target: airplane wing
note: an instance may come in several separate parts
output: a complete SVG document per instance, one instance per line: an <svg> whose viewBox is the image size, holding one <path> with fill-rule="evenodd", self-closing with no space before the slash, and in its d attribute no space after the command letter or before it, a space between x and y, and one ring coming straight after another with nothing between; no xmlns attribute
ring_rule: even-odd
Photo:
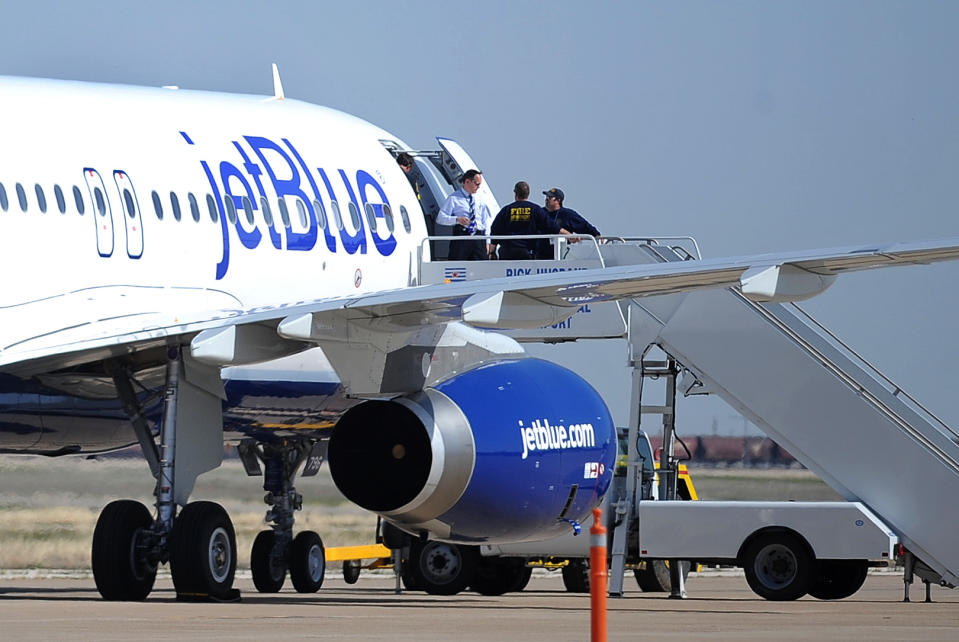
<svg viewBox="0 0 959 642"><path fill-rule="evenodd" d="M54 370L112 357L127 356L192 341L195 355L208 350L210 360L224 364L263 361L297 351L324 340L343 340L341 327L329 322L330 316L380 332L401 331L458 321L483 328L541 327L569 317L582 304L708 288L739 287L746 296L759 301L803 300L824 290L839 273L908 264L922 264L959 259L959 237L936 241L906 243L614 267L531 275L521 280L502 278L424 285L376 293L318 299L291 305L288 301L250 309L226 308L137 313L66 324L34 336L16 337L0 347L0 370L21 375ZM247 347L242 355L236 353L242 343Z"/></svg>

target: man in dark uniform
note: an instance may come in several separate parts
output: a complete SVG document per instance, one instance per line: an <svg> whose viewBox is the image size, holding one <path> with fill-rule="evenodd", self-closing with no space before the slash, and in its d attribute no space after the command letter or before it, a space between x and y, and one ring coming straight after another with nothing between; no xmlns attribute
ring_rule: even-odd
<svg viewBox="0 0 959 642"><path fill-rule="evenodd" d="M491 236L549 234L569 234L567 230L561 228L554 220L550 220L544 209L528 200L530 189L526 181L518 181L514 187L514 196L516 200L502 208L495 218L491 227ZM515 239L493 239L489 258L495 258L496 245L500 245L499 258L506 260L522 260L531 259L538 243L543 240L519 238Z"/></svg>
<svg viewBox="0 0 959 642"><path fill-rule="evenodd" d="M545 208L549 217L561 227L567 230L572 234L588 234L594 237L600 237L601 232L575 211L563 206L564 192L558 188L552 188L543 192L546 198L545 203ZM553 259L552 245L547 241L543 240L537 246L536 257L542 259Z"/></svg>
<svg viewBox="0 0 959 642"><path fill-rule="evenodd" d="M415 164L412 155L402 151L397 157L397 162L406 175L416 195L423 212L428 236L435 236L435 217L440 208L434 196L420 170ZM435 241L430 241L431 256L434 260L438 258L436 254Z"/></svg>

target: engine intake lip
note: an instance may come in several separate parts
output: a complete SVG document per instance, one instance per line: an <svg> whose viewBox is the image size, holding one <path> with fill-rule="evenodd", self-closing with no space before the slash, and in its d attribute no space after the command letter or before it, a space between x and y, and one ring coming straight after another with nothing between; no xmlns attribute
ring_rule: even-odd
<svg viewBox="0 0 959 642"><path fill-rule="evenodd" d="M433 388L409 396L387 401L369 401L352 408L338 422L331 437L328 454L333 482L350 501L398 522L410 524L425 523L445 513L462 497L472 476L475 463L475 446L469 422L460 408L446 395Z"/></svg>

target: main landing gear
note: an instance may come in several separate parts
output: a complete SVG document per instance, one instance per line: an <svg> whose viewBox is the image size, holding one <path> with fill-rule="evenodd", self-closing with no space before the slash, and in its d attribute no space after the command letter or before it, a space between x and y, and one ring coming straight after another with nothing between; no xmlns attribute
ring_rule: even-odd
<svg viewBox="0 0 959 642"><path fill-rule="evenodd" d="M159 565L168 562L178 599L228 601L239 600L239 591L232 588L238 555L233 523L221 505L206 501L187 502L197 476L221 464L223 447L221 407L223 394L219 370L183 358L178 347L168 350L159 446L154 442L152 429L142 414L157 398L137 394L134 387L140 385L122 363L110 363L110 373L156 482L156 517L143 504L130 500L113 501L102 510L93 534L92 569L98 591L107 600L144 600L152 590ZM260 474L258 459L265 463L265 500L270 506L266 518L273 528L258 534L252 548L253 579L258 590L271 593L281 589L288 569L294 588L301 592L314 592L321 587L325 572L325 553L320 536L308 530L293 537L293 511L301 508L302 498L291 484L298 468L305 462L304 475L316 474L323 458L320 448L307 439L261 444L251 440L241 445L241 454L248 474Z"/></svg>

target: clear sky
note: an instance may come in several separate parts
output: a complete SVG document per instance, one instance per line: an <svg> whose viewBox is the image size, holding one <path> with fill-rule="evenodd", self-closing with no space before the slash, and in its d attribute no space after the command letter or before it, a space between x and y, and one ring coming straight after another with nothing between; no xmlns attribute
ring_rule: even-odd
<svg viewBox="0 0 959 642"><path fill-rule="evenodd" d="M566 204L586 215L603 233L621 235L693 235L707 257L959 236L956 207L959 161L959 2L728 2L415 1L372 2L35 2L4 2L0 30L0 74L272 94L270 63L278 62L287 96L342 109L382 126L415 147L432 147L435 135L455 138L473 155L501 203L510 200L512 183L526 179L536 192L557 185L567 193ZM955 333L957 264L849 274L804 307L952 425L959 425L955 372L959 350ZM605 395L624 422L627 381L622 346L561 348L561 359L584 372ZM721 403L696 403L680 420L684 434L709 433L714 418L721 432L742 433L742 421Z"/></svg>

